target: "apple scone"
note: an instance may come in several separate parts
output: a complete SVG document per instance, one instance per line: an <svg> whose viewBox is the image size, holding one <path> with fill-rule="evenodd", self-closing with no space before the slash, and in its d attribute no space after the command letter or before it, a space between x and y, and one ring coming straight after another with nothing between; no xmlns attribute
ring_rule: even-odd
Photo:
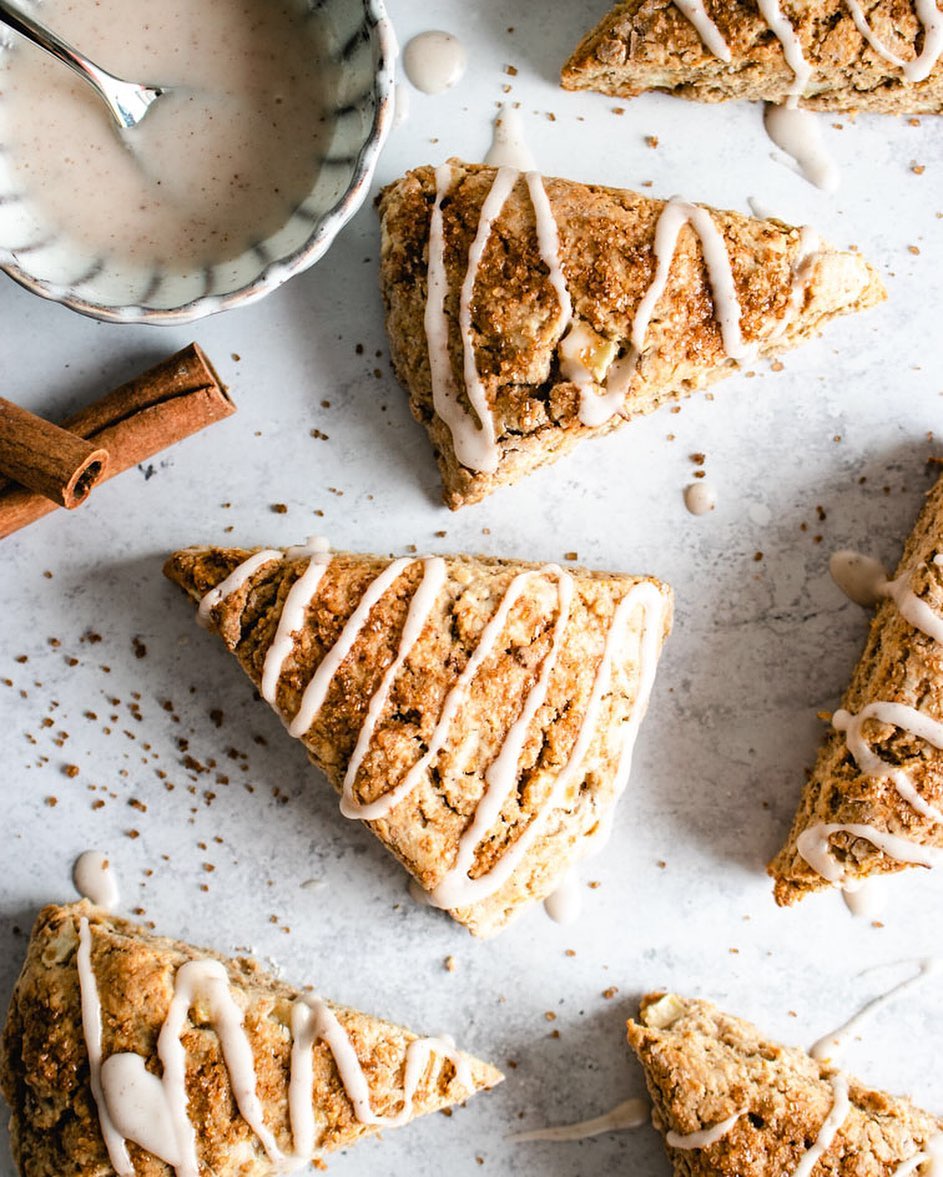
<svg viewBox="0 0 943 1177"><path fill-rule="evenodd" d="M775 103L792 102L809 109L905 114L943 113L943 18L935 0L825 0L815 5L776 0L627 0L618 4L585 37L562 69L562 85L570 90L592 90L619 97L634 97L647 90L661 90L706 103L747 98Z"/></svg>
<svg viewBox="0 0 943 1177"><path fill-rule="evenodd" d="M853 892L867 879L915 865L930 867L943 861L943 478L930 493L907 543L893 579L877 579L872 594L879 602L865 648L839 710L834 713L811 776L806 783L787 843L769 866L778 904L791 904L811 892L834 886Z"/></svg>
<svg viewBox="0 0 943 1177"><path fill-rule="evenodd" d="M886 297L877 273L858 253L835 250L810 230L672 199L668 202L620 190L453 161L438 168L420 167L384 189L378 201L382 225L381 284L394 369L409 395L412 412L429 432L443 479L445 503L453 509L471 503L562 455L583 438L598 436L735 371L737 367L790 348L817 334L832 317L868 308Z"/></svg>
<svg viewBox="0 0 943 1177"><path fill-rule="evenodd" d="M913 1105L909 1100L870 1089L843 1072L815 1060L805 1051L765 1039L751 1023L723 1013L708 1001L655 993L643 999L638 1020L628 1022L628 1039L643 1068L653 1107L653 1123L662 1134L677 1177L769 1177L773 1174L829 1174L833 1177L892 1177L929 1172L933 1158L943 1155L943 1121Z"/></svg>
<svg viewBox="0 0 943 1177"><path fill-rule="evenodd" d="M467 556L390 558L329 552L322 540L286 550L192 548L173 554L164 571L200 603L200 612L341 796L344 816L363 821L418 881L428 901L483 937L499 930L522 907L555 891L570 867L603 841L629 773L632 750L673 613L670 589L651 579Z"/></svg>
<svg viewBox="0 0 943 1177"><path fill-rule="evenodd" d="M149 932L84 902L46 907L37 919L0 1043L0 1087L11 1108L11 1145L20 1177L165 1177L173 1171L179 1177L258 1177L300 1171L329 1152L352 1145L363 1136L461 1102L502 1080L498 1070L457 1050L450 1040L419 1037L396 1025L329 1002L277 980L249 959L229 959Z"/></svg>

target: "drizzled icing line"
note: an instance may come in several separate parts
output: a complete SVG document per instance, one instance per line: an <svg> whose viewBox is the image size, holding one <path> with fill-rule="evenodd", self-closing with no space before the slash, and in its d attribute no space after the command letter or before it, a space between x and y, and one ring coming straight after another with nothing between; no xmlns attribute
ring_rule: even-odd
<svg viewBox="0 0 943 1177"><path fill-rule="evenodd" d="M560 337L561 373L580 389L579 419L587 428L602 425L622 408L639 356L644 351L651 318L665 290L681 230L689 223L700 240L725 354L740 363L754 359L758 346L744 342L740 325L742 310L737 295L726 242L708 210L674 198L663 209L656 225L654 249L656 263L654 276L634 315L628 352L609 365L601 395L596 391L599 383L584 362L587 326L574 320L572 302L561 260L559 233L542 177L532 170L525 177L535 217L538 247L560 306L555 331ZM462 343L464 389L474 413L467 412L457 397L451 365L445 304L448 288L444 257L445 241L441 206L455 179L452 167L444 164L435 171L436 189L429 230L427 294L424 316L434 409L449 429L457 459L469 469L492 474L500 461L495 423L476 365L472 332L472 304L479 267L496 221L521 174L511 167L499 167L481 210L460 294L459 325ZM794 316L796 299L804 293L809 274L803 269L801 277L795 271L787 316ZM808 260L808 253L801 253L799 265Z"/></svg>
<svg viewBox="0 0 943 1177"><path fill-rule="evenodd" d="M943 52L943 16L935 0L915 0L915 11L924 33L924 42L921 52L910 60L904 60L890 50L874 33L858 0L844 0L858 31L876 53L890 64L900 69L908 82L916 83L927 80ZM786 61L795 76L787 102L794 106L806 90L813 71L805 56L795 28L783 13L778 0L757 0L760 10L769 27L782 45ZM693 25L706 48L727 64L731 59L730 48L706 11L703 0L674 0L675 6Z"/></svg>
<svg viewBox="0 0 943 1177"><path fill-rule="evenodd" d="M724 1120L710 1126L685 1134L670 1130L666 1134L666 1142L670 1147L681 1150L695 1150L709 1147L723 1138L730 1132L744 1113L737 1111Z"/></svg>
<svg viewBox="0 0 943 1177"><path fill-rule="evenodd" d="M421 635L446 580L447 566L441 557L405 558L393 561L368 586L359 603L305 687L299 709L288 725L289 733L301 739L316 718L337 673L369 619L371 610L408 567L421 561L424 573L409 605L397 653L368 704L366 715L345 773L340 806L345 817L372 822L386 816L416 788L445 745L453 723L482 664L494 650L513 607L532 579L553 579L557 588L557 611L551 634L551 647L543 661L538 676L485 775L485 790L460 841L453 865L427 897L432 905L449 908L484 900L506 882L576 780L591 745L602 700L610 688L613 664L627 626L637 608L642 610L638 679L631 713L624 724L614 789L616 801L627 784L634 744L654 680L666 602L652 582L638 581L615 606L587 705L568 760L556 777L546 800L525 829L485 873L474 879L467 877L478 846L494 824L517 782L520 759L530 726L543 705L568 622L574 589L573 577L555 564L523 571L512 578L463 669L446 696L425 751L400 782L372 802L359 802L354 793L355 780L396 678ZM288 594L273 645L279 650L270 668L267 654L262 677L269 671L266 697L274 705L279 673L290 650L278 637L290 639L316 594L325 567L325 549L320 546ZM240 567L227 579L241 586Z"/></svg>
<svg viewBox="0 0 943 1177"><path fill-rule="evenodd" d="M943 643L943 617L912 590L913 576L921 565L905 571L894 580L887 580L878 586L877 594L893 601L902 617L912 626L938 643Z"/></svg>
<svg viewBox="0 0 943 1177"><path fill-rule="evenodd" d="M236 567L225 579L203 596L199 604L197 618L199 623L205 628L210 624L212 612L223 601L244 586L261 567L272 561L281 561L284 555L280 550L264 549L252 555Z"/></svg>
<svg viewBox="0 0 943 1177"><path fill-rule="evenodd" d="M258 1096L254 1054L244 1027L244 1013L234 998L224 965L212 959L189 960L176 971L172 999L158 1037L157 1050L162 1066L161 1078L145 1070L143 1057L127 1051L110 1055L103 1063L101 1042L102 1008L91 957L91 933L87 917L80 918L77 960L84 1036L90 1064L90 1083L110 1161L119 1177L134 1177L135 1170L126 1148L129 1139L171 1166L178 1177L200 1177L196 1131L189 1118L186 1085L186 1057L182 1039L190 1009L199 1001L216 1033L238 1111L256 1136L268 1159L285 1174L308 1166L317 1147L317 1120L313 1106L313 1048L321 1041L330 1049L342 1086L359 1124L395 1127L412 1118L418 1088L432 1060L441 1058L453 1064L456 1081L470 1093L474 1082L467 1059L445 1038L416 1038L408 1044L404 1061L402 1107L396 1114L380 1115L373 1110L369 1083L350 1037L328 1003L310 995L299 997L292 1005L289 1023L292 1037L288 1102L293 1152L283 1153L264 1121L264 1111Z"/></svg>
<svg viewBox="0 0 943 1177"><path fill-rule="evenodd" d="M810 1177L817 1163L828 1150L837 1135L849 1113L851 1105L848 1080L843 1074L837 1073L830 1078L833 1094L832 1106L822 1125L812 1146L806 1152L793 1172L793 1177Z"/></svg>

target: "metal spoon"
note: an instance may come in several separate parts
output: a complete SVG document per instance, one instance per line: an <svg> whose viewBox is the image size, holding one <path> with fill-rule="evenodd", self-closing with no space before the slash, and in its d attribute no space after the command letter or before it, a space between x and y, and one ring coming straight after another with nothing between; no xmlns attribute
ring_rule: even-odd
<svg viewBox="0 0 943 1177"><path fill-rule="evenodd" d="M155 100L168 91L166 87L147 86L116 77L94 63L43 25L5 0L0 0L0 23L5 24L70 67L98 93L121 128L130 129L135 127L144 117Z"/></svg>

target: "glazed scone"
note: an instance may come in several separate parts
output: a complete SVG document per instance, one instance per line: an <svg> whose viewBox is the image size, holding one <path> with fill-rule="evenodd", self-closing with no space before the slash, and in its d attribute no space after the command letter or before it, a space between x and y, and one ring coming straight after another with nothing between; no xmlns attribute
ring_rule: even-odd
<svg viewBox="0 0 943 1177"><path fill-rule="evenodd" d="M876 592L882 599L872 623L866 647L822 745L812 775L807 781L787 843L769 866L777 902L789 905L812 891L836 885L852 890L868 877L901 870L910 865L931 866L943 861L943 478L930 493L907 543L893 580L877 583Z"/></svg>
<svg viewBox="0 0 943 1177"><path fill-rule="evenodd" d="M757 0L693 0L691 20L674 0L628 0L619 4L584 38L562 70L562 86L572 90L592 90L629 99L647 90L661 90L703 102L746 99L783 103L797 87L797 77ZM809 77L801 86L799 106L822 110L910 114L943 112L943 67L939 60L941 43L938 36L927 37L913 0L824 0L813 5L787 0L778 7L796 36Z"/></svg>
<svg viewBox="0 0 943 1177"><path fill-rule="evenodd" d="M0 1087L11 1108L10 1137L20 1177L169 1177L175 1170L179 1177L262 1177L301 1170L370 1133L461 1102L501 1081L501 1073L438 1039L421 1039L399 1026L321 1000L272 977L249 959L231 959L150 933L83 902L68 906L49 906L38 915L0 1044Z"/></svg>
<svg viewBox="0 0 943 1177"><path fill-rule="evenodd" d="M475 501L562 455L584 438L606 434L631 419L706 386L756 358L791 348L819 332L832 317L869 307L886 297L878 275L858 253L836 251L808 231L735 213L658 200L633 193L454 161L438 169L418 168L385 189L379 200L382 231L381 283L393 363L415 416L428 429L443 478L445 503L453 509Z"/></svg>
<svg viewBox="0 0 943 1177"><path fill-rule="evenodd" d="M201 612L340 794L343 814L366 823L428 893L428 899L481 937L495 933L524 906L548 895L607 827L629 771L631 752L671 620L671 590L651 579L463 556L391 559L329 552L317 544L285 551L197 548L175 553L164 571L201 603Z"/></svg>
<svg viewBox="0 0 943 1177"><path fill-rule="evenodd" d="M904 1099L874 1090L814 1060L805 1051L766 1040L752 1024L719 1011L711 1002L655 993L643 999L638 1021L628 1022L628 1039L642 1066L653 1105L653 1123L662 1134L677 1177L763 1177L799 1173L802 1162L812 1166L800 1171L822 1177L879 1177L930 1172L930 1149L938 1148L943 1122Z"/></svg>

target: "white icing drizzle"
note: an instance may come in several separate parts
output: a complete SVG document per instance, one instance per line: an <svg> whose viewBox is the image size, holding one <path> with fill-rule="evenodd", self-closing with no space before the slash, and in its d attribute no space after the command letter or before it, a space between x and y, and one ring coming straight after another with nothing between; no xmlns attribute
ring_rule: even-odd
<svg viewBox="0 0 943 1177"><path fill-rule="evenodd" d="M798 98L804 94L812 73L812 67L805 58L800 39L794 27L782 11L778 0L757 0L760 11L773 33L781 43L786 61L794 75L794 80L788 92L787 105L797 106Z"/></svg>
<svg viewBox="0 0 943 1177"><path fill-rule="evenodd" d="M652 316L666 288L681 230L688 224L698 236L712 291L715 312L726 356L741 363L751 360L757 355L757 345L744 343L740 326L741 310L732 273L729 252L724 238L707 209L675 198L665 204L657 222L653 247L656 263L653 279L636 310L631 331L631 348L627 354L611 365L602 396L595 391L596 382L580 360L580 350L587 345L578 339L572 340L569 350L561 343L561 370L566 378L574 381L581 391L580 422L590 428L604 424L621 408L639 356L644 351Z"/></svg>
<svg viewBox="0 0 943 1177"><path fill-rule="evenodd" d="M793 1172L793 1177L810 1177L815 1166L831 1145L845 1120L851 1108L848 1081L844 1075L837 1073L830 1078L833 1094L833 1104L811 1148L806 1152Z"/></svg>
<svg viewBox="0 0 943 1177"><path fill-rule="evenodd" d="M500 167L481 209L476 234L469 249L467 269L460 293L459 308L459 325L462 341L465 392L479 421L477 429L469 415L463 414L461 427L458 433L453 432L456 456L464 466L486 473L493 473L497 467L498 458L494 419L477 369L472 332L472 306L474 290L481 261L490 239L494 222L500 214L518 179L520 173L514 168Z"/></svg>
<svg viewBox="0 0 943 1177"><path fill-rule="evenodd" d="M199 623L206 628L210 623L212 611L225 599L240 589L262 567L269 562L283 559L283 552L271 549L263 549L242 562L225 579L203 596L199 604L197 618Z"/></svg>
<svg viewBox="0 0 943 1177"><path fill-rule="evenodd" d="M691 1150L709 1147L727 1135L733 1128L744 1112L738 1111L721 1122L686 1134L680 1134L670 1129L666 1134L666 1142L670 1147L682 1150Z"/></svg>
<svg viewBox="0 0 943 1177"><path fill-rule="evenodd" d="M878 589L878 595L892 599L903 618L911 625L935 641L943 644L943 617L913 591L911 587L912 579L915 569L909 569L893 580L885 581Z"/></svg>
<svg viewBox="0 0 943 1177"><path fill-rule="evenodd" d="M675 5L694 27L706 48L715 56L727 64L731 61L731 51L723 36L715 23L706 11L703 0L674 0Z"/></svg>
<svg viewBox="0 0 943 1177"><path fill-rule="evenodd" d="M530 169L525 176L536 221L537 240L541 258L548 267L550 281L559 299L559 311L555 334L562 335L572 318L572 304L560 258L559 230L553 214L541 175L536 171Z"/></svg>
<svg viewBox="0 0 943 1177"><path fill-rule="evenodd" d="M574 923L581 913L583 896L581 881L576 868L566 872L554 891L544 900L544 909L549 918L558 924L565 925Z"/></svg>
<svg viewBox="0 0 943 1177"><path fill-rule="evenodd" d="M921 983L929 976L940 973L940 962L932 957L917 961L918 971L866 1003L849 1019L837 1029L825 1035L814 1043L809 1052L812 1058L819 1062L834 1065L838 1063L843 1056L852 1037L866 1021L872 1017L884 1006L909 989Z"/></svg>
<svg viewBox="0 0 943 1177"><path fill-rule="evenodd" d="M770 340L780 339L802 309L808 287L811 280L822 249L822 242L817 232L807 224L800 228L797 256L793 264L790 292L785 313L774 331L770 334Z"/></svg>
<svg viewBox="0 0 943 1177"><path fill-rule="evenodd" d="M924 1164L930 1165L924 1172L924 1177L930 1177L943 1171L943 1134L936 1134L927 1141L925 1150L919 1151L905 1161L893 1171L892 1177L908 1177Z"/></svg>
<svg viewBox="0 0 943 1177"><path fill-rule="evenodd" d="M79 984L83 1034L89 1062L89 1083L98 1112L101 1131L111 1164L118 1177L135 1177L135 1171L122 1136L113 1123L103 1096L101 1080L102 1054L102 1012L91 957L91 934L87 918L82 916L79 926L79 943L76 960Z"/></svg>
<svg viewBox="0 0 943 1177"><path fill-rule="evenodd" d="M284 1154L264 1121L264 1111L258 1097L254 1054L244 1027L244 1015L231 990L225 967L218 960L189 960L175 972L173 997L158 1037L157 1052L163 1069L161 1078L147 1071L142 1056L121 1051L101 1062L101 1005L91 958L91 935L87 919L80 920L77 962L81 995L83 1030L90 1063L90 1082L111 1164L120 1177L135 1177L125 1141L131 1140L172 1167L178 1177L200 1177L196 1132L189 1118L186 1085L186 1057L182 1037L191 1008L198 1004L218 1037L231 1088L239 1113L255 1134L267 1156L279 1172L293 1172L308 1165L317 1147L317 1122L313 1105L313 1048L320 1040L331 1050L342 1086L359 1123L374 1126L398 1126L412 1117L417 1090L433 1058L450 1060L458 1083L471 1093L474 1083L468 1063L449 1038L416 1038L409 1043L405 1056L402 1109L394 1115L379 1115L373 1111L368 1080L350 1038L334 1012L324 1001L309 995L295 1000L289 1017L292 1039L288 1101L293 1153Z"/></svg>
<svg viewBox="0 0 943 1177"><path fill-rule="evenodd" d="M820 823L803 831L797 838L797 851L814 871L833 884L843 885L845 881L843 869L830 852L830 838L835 834L844 833L869 841L879 850L897 862L924 866L930 868L943 862L943 851L927 846L923 846L899 835L895 835L864 823Z"/></svg>
<svg viewBox="0 0 943 1177"><path fill-rule="evenodd" d="M917 16L924 29L924 43L921 53L911 60L901 59L886 47L873 32L861 7L857 0L844 0L857 28L875 52L891 64L900 68L908 81L913 83L925 81L936 65L943 50L943 13L938 9L937 0L915 0L915 8Z"/></svg>
<svg viewBox="0 0 943 1177"><path fill-rule="evenodd" d="M368 619L370 612L405 570L416 561L411 557L404 557L393 561L368 586L356 608L345 624L336 642L326 653L313 676L306 686L298 709L288 728L290 734L297 738L304 736L310 728L322 706L331 685L342 663L351 650Z"/></svg>
<svg viewBox="0 0 943 1177"><path fill-rule="evenodd" d="M492 869L477 879L468 878L468 872L474 864L476 850L498 818L505 803L517 785L519 763L530 726L544 702L568 621L573 591L573 578L557 566L548 566L535 573L521 573L515 578L522 588L533 575L552 575L557 579L558 609L552 633L550 650L544 658L536 681L523 702L521 712L506 734L498 754L485 773L483 793L476 806L470 823L460 838L454 863L430 893L433 905L447 909L468 905L491 894L511 872L505 855Z"/></svg>
<svg viewBox="0 0 943 1177"><path fill-rule="evenodd" d="M847 747L861 771L868 776L890 780L901 797L923 816L937 823L943 823L943 812L922 798L916 789L907 771L883 760L874 751L863 734L864 723L871 720L895 726L929 743L937 749L943 750L943 723L905 704L886 701L877 701L867 704L856 716L844 710L837 710L832 717L833 728L845 734Z"/></svg>
<svg viewBox="0 0 943 1177"><path fill-rule="evenodd" d="M309 565L292 586L284 602L275 637L265 656L259 694L270 704L275 705L277 685L287 659L293 649L293 634L302 627L307 609L330 562L330 549L326 540L319 537L312 539L305 548L299 549L299 553L310 554ZM297 552L290 548L287 555L292 556Z"/></svg>
<svg viewBox="0 0 943 1177"><path fill-rule="evenodd" d="M366 717L345 774L340 808L345 817L370 820L389 811L384 798L372 804L363 804L357 801L353 791L356 777L396 677L422 633L440 591L446 581L447 566L441 557L430 557L423 560L423 577L410 603L397 654L369 703Z"/></svg>
<svg viewBox="0 0 943 1177"><path fill-rule="evenodd" d="M97 906L107 911L111 911L119 904L120 896L117 881L109 860L105 854L96 850L89 850L82 853L76 860L73 867L73 881L78 892Z"/></svg>
<svg viewBox="0 0 943 1177"><path fill-rule="evenodd" d="M649 1121L651 1109L646 1099L630 1098L618 1104L609 1111L599 1116L576 1123L549 1127L512 1134L506 1139L519 1143L535 1141L566 1142L577 1141L606 1133L641 1127Z"/></svg>
<svg viewBox="0 0 943 1177"><path fill-rule="evenodd" d="M517 108L506 104L501 106L493 124L493 136L491 145L483 160L486 165L496 167L509 166L524 172L533 171L536 166L533 156L526 142L521 115Z"/></svg>

